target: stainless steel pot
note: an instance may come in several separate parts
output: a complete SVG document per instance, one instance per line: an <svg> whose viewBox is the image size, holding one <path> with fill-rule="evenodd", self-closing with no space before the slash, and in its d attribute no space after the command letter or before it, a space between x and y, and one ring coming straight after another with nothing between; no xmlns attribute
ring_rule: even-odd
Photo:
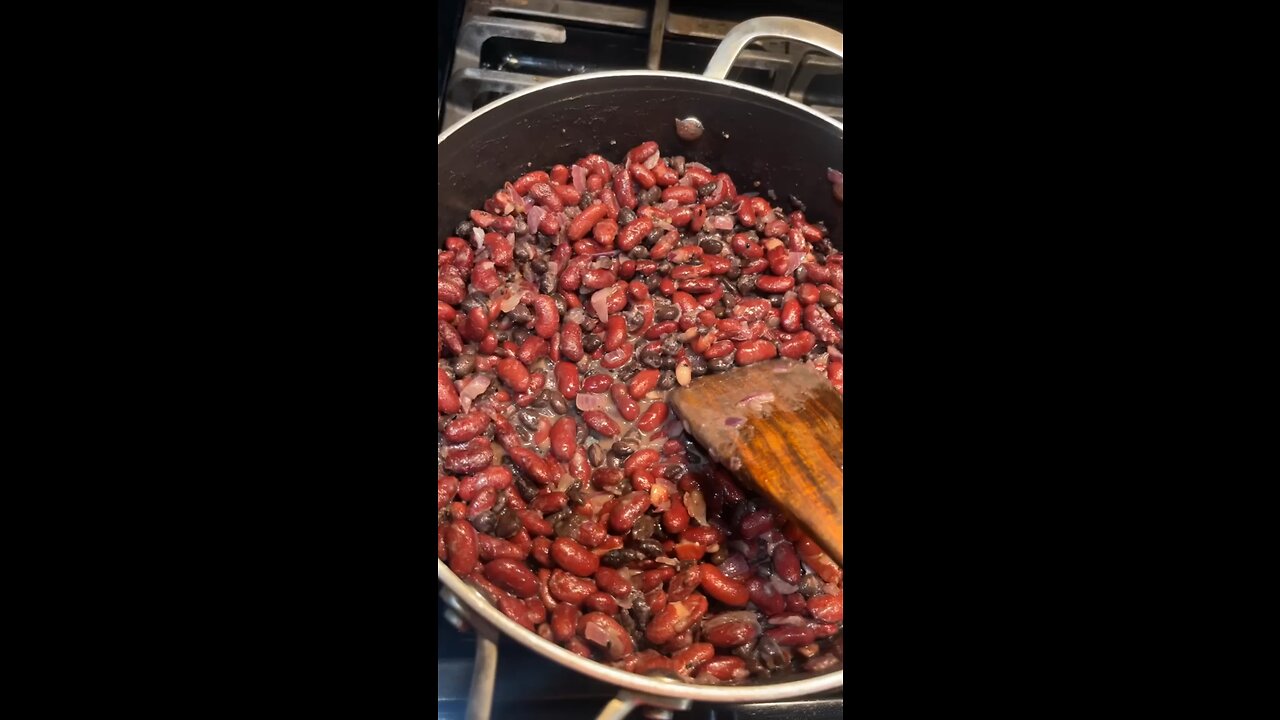
<svg viewBox="0 0 1280 720"><path fill-rule="evenodd" d="M452 233L453 225L504 181L528 171L592 153L613 157L645 140L657 140L666 154L686 154L734 177L743 192L754 180L784 196L791 194L806 201L809 218L826 221L833 244L843 247L843 211L833 198L827 168L843 171L843 124L784 97L724 79L739 53L754 40L772 37L800 42L843 58L843 35L825 27L793 18L765 17L743 22L726 35L702 76L662 71L619 71L570 77L530 88L491 103L438 136L438 243ZM721 703L762 702L828 691L843 685L843 670L810 677L740 686L703 686L638 675L586 659L537 636L506 617L438 560L441 595L454 617L475 627L479 641L467 718L487 720L491 706L499 632L551 660L622 689L597 719L623 718L638 704L685 710L693 700ZM675 135L674 119L697 117L706 128L701 139L687 144Z"/></svg>

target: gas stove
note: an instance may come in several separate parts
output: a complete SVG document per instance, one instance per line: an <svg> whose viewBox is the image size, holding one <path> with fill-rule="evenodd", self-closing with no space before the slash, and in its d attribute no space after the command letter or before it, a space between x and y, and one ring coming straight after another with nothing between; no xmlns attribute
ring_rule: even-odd
<svg viewBox="0 0 1280 720"><path fill-rule="evenodd" d="M441 27L455 30L451 36L438 37L438 108L441 131L488 103L505 95L557 78L604 70L653 69L702 73L720 40L734 25L756 16L783 15L810 20L843 32L843 2L797 0L784 4L746 0L727 3L715 0L469 0L439 5ZM783 41L764 41L741 53L728 79L774 91L843 121L843 64L840 59L813 53L806 47Z"/></svg>
<svg viewBox="0 0 1280 720"><path fill-rule="evenodd" d="M593 720L617 693L618 689L554 663L505 637L499 644L498 663L491 718L502 720ZM438 719L443 720L464 720L471 681L476 645L474 633L458 631L444 616L444 603L438 603ZM694 703L688 711L675 711L671 720L832 720L843 717L843 690L820 696L783 700L777 702L722 706ZM629 717L644 718L644 709L635 709Z"/></svg>

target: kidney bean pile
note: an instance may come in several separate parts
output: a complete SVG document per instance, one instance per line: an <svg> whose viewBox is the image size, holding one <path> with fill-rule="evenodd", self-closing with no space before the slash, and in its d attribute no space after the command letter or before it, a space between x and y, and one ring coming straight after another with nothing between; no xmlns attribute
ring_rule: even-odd
<svg viewBox="0 0 1280 720"><path fill-rule="evenodd" d="M687 435L664 401L668 391L698 376L781 356L812 363L842 392L843 258L795 199L789 214L756 193L739 194L731 177L681 157L663 157L655 142L644 142L615 164L596 154L509 181L458 227L438 255L438 556L511 620L574 653L632 671L715 685L799 671L824 672L843 666L843 572L804 532L761 499L746 492Z"/></svg>

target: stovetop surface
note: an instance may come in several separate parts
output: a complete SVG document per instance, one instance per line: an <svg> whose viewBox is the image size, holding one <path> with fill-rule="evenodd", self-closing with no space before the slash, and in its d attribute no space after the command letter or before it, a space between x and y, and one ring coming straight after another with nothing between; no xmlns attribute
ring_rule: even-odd
<svg viewBox="0 0 1280 720"><path fill-rule="evenodd" d="M496 720L591 720L617 692L617 687L590 678L552 662L505 637L500 644L492 717ZM470 685L475 647L474 634L460 632L444 618L442 606L438 603L438 717L442 720L461 720L465 717L466 700ZM820 696L746 705L724 706L694 703L690 710L674 713L674 720L830 720L843 717L843 689ZM632 717L643 717L638 709Z"/></svg>

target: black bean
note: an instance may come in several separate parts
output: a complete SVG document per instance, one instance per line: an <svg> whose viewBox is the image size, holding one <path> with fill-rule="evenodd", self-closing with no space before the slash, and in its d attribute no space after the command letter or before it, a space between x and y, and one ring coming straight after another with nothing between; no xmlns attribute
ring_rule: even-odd
<svg viewBox="0 0 1280 720"><path fill-rule="evenodd" d="M822 306L829 309L832 308L839 303L839 296L834 292L828 289L825 289L820 292L819 301Z"/></svg>
<svg viewBox="0 0 1280 720"><path fill-rule="evenodd" d="M658 242L665 233L662 229L655 229L648 234L644 240L644 244L651 247Z"/></svg>
<svg viewBox="0 0 1280 720"><path fill-rule="evenodd" d="M660 199L662 187L655 186L641 192L637 197L638 201L642 204L652 205L657 203Z"/></svg>
<svg viewBox="0 0 1280 720"><path fill-rule="evenodd" d="M709 372L708 364L705 358L695 353L690 353L688 359L690 366L691 372L694 377L700 377L705 375Z"/></svg>
<svg viewBox="0 0 1280 720"><path fill-rule="evenodd" d="M715 191L717 187L717 182L710 182L698 187L697 190L698 196L704 198L711 196Z"/></svg>
<svg viewBox="0 0 1280 720"><path fill-rule="evenodd" d="M723 248L723 243L718 239L713 238L701 241L700 246L705 253L714 255L720 253Z"/></svg>
<svg viewBox="0 0 1280 720"><path fill-rule="evenodd" d="M586 210L595 201L595 194L590 192L586 192L581 195L580 201L578 205L581 210Z"/></svg>
<svg viewBox="0 0 1280 720"><path fill-rule="evenodd" d="M636 219L636 215L634 211L629 208L624 207L619 210L619 214L617 220L619 226L624 226L632 222Z"/></svg>
<svg viewBox="0 0 1280 720"><path fill-rule="evenodd" d="M795 196L790 194L788 197L789 202L793 209L802 212L806 212L806 205Z"/></svg>
<svg viewBox="0 0 1280 720"><path fill-rule="evenodd" d="M636 260L647 259L649 256L649 251L644 245L638 245L632 249L629 254L631 258Z"/></svg>
<svg viewBox="0 0 1280 720"><path fill-rule="evenodd" d="M527 305L519 304L506 314L506 318L510 319L514 324L522 326L527 324L532 321L533 317L531 310Z"/></svg>
<svg viewBox="0 0 1280 720"><path fill-rule="evenodd" d="M726 356L718 358L708 361L708 371L714 373L723 372L733 368L735 366L734 355L731 354Z"/></svg>
<svg viewBox="0 0 1280 720"><path fill-rule="evenodd" d="M736 266L731 266L725 273L725 277L730 280L737 280L741 275L741 268Z"/></svg>
<svg viewBox="0 0 1280 720"><path fill-rule="evenodd" d="M771 307L781 307L784 302L784 296L777 294L770 294L767 298L770 303ZM777 319L775 318L771 317L771 319Z"/></svg>
<svg viewBox="0 0 1280 720"><path fill-rule="evenodd" d="M474 226L471 221L463 221L456 226L455 231L455 235L469 242L472 240L472 231Z"/></svg>
<svg viewBox="0 0 1280 720"><path fill-rule="evenodd" d="M665 478L673 481L677 481L684 477L688 472L688 468L682 464L671 464L666 467L662 473Z"/></svg>
<svg viewBox="0 0 1280 720"><path fill-rule="evenodd" d="M637 310L632 312L624 312L623 317L626 323L628 333L635 334L642 325L644 320L642 314Z"/></svg>
<svg viewBox="0 0 1280 720"><path fill-rule="evenodd" d="M488 534L492 532L497 522L497 518L494 512L491 510L480 513L471 521L477 531Z"/></svg>
<svg viewBox="0 0 1280 720"><path fill-rule="evenodd" d="M665 551L662 546L658 541L651 539L644 539L636 542L635 547L645 556L651 559L663 556Z"/></svg>
<svg viewBox="0 0 1280 720"><path fill-rule="evenodd" d="M602 346L603 341L599 335L593 334L584 336L583 341L583 348L586 353L593 353Z"/></svg>
<svg viewBox="0 0 1280 720"><path fill-rule="evenodd" d="M557 537L570 537L576 532L577 528L587 521L587 518L576 513L573 513L553 525L554 531Z"/></svg>
<svg viewBox="0 0 1280 720"><path fill-rule="evenodd" d="M637 590L631 596L632 606L628 612L632 615L637 625L641 628L647 628L648 624L652 617L652 611L647 601L641 593Z"/></svg>
<svg viewBox="0 0 1280 720"><path fill-rule="evenodd" d="M670 390L675 386L676 382L674 371L669 369L661 371L657 387L660 390Z"/></svg>
<svg viewBox="0 0 1280 720"><path fill-rule="evenodd" d="M456 372L452 364L446 361L441 364L441 366L444 370L446 374L451 379L456 379Z"/></svg>
<svg viewBox="0 0 1280 720"><path fill-rule="evenodd" d="M660 348L663 354L672 356L678 353L682 346L682 342L676 334L671 334L662 339Z"/></svg>
<svg viewBox="0 0 1280 720"><path fill-rule="evenodd" d="M639 564L645 562L646 556L641 550L626 548L622 548L609 551L600 558L601 563L609 567L618 568L633 564Z"/></svg>
<svg viewBox="0 0 1280 720"><path fill-rule="evenodd" d="M549 267L546 260L542 257L536 257L531 263L532 269L537 273L541 274L547 272Z"/></svg>
<svg viewBox="0 0 1280 720"><path fill-rule="evenodd" d="M757 642L757 651L761 664L769 670L776 670L782 667L785 663L785 659L780 648L775 640L767 635L761 635Z"/></svg>
<svg viewBox="0 0 1280 720"><path fill-rule="evenodd" d="M514 234L518 237L526 234L528 230L528 224L522 219L516 219Z"/></svg>
<svg viewBox="0 0 1280 720"><path fill-rule="evenodd" d="M739 278L736 285L740 294L745 295L750 294L754 289L759 276L752 274L754 275L745 275Z"/></svg>
<svg viewBox="0 0 1280 720"><path fill-rule="evenodd" d="M722 543L715 552L711 553L708 557L708 561L716 565L721 565L727 558L730 552Z"/></svg>
<svg viewBox="0 0 1280 720"><path fill-rule="evenodd" d="M655 309L654 318L655 322L664 322L674 320L679 316L680 312L678 308L672 304L666 304Z"/></svg>
<svg viewBox="0 0 1280 720"><path fill-rule="evenodd" d="M652 537L656 528L656 523L652 516L648 515L643 515L636 520L630 533L631 537L636 540L648 540Z"/></svg>
<svg viewBox="0 0 1280 720"><path fill-rule="evenodd" d="M518 243L514 250L514 260L521 262L526 262L530 260L532 256L530 249L526 243Z"/></svg>
<svg viewBox="0 0 1280 720"><path fill-rule="evenodd" d="M756 574L761 578L767 580L773 576L773 567L768 563L763 563L755 567Z"/></svg>
<svg viewBox="0 0 1280 720"><path fill-rule="evenodd" d="M545 389L539 393L538 397L533 404L534 407L544 408L550 406L551 395L554 391L550 389Z"/></svg>
<svg viewBox="0 0 1280 720"><path fill-rule="evenodd" d="M654 349L645 349L640 354L640 363L651 369L656 369L660 368L662 360L662 354L660 350Z"/></svg>
<svg viewBox="0 0 1280 720"><path fill-rule="evenodd" d="M810 598L820 593L823 588L823 583L820 577L815 574L808 574L803 577L799 586L799 592L806 598Z"/></svg>
<svg viewBox="0 0 1280 720"><path fill-rule="evenodd" d="M610 447L610 453L620 458L628 458L638 450L638 448L635 443L631 443L624 441L617 441Z"/></svg>
<svg viewBox="0 0 1280 720"><path fill-rule="evenodd" d="M538 495L539 488L528 479L520 472L515 473L515 483L520 494L526 502L530 502ZM517 428L518 433L523 428Z"/></svg>
<svg viewBox="0 0 1280 720"><path fill-rule="evenodd" d="M660 284L663 278L655 273L645 276L644 283L651 292L655 290Z"/></svg>
<svg viewBox="0 0 1280 720"><path fill-rule="evenodd" d="M725 304L721 301L717 301L710 309L717 319L723 319L726 315L726 309Z"/></svg>
<svg viewBox="0 0 1280 720"><path fill-rule="evenodd" d="M673 267L672 263L665 261L659 263L656 269L657 269L658 274L665 276L669 275Z"/></svg>
<svg viewBox="0 0 1280 720"><path fill-rule="evenodd" d="M468 312L475 308L479 308L488 313L488 296L477 292L472 292L463 300L459 307L464 312Z"/></svg>
<svg viewBox="0 0 1280 720"><path fill-rule="evenodd" d="M517 327L510 332L511 338L517 345L522 345L525 341L532 333L529 329L522 327Z"/></svg>
<svg viewBox="0 0 1280 720"><path fill-rule="evenodd" d="M493 531L494 536L505 539L514 536L523 528L519 517L514 509L508 507L498 514L495 530Z"/></svg>
<svg viewBox="0 0 1280 720"><path fill-rule="evenodd" d="M556 391L551 391L552 393L549 399L549 407L558 415L562 415L566 414L568 407L566 399L564 398L562 394Z"/></svg>
<svg viewBox="0 0 1280 720"><path fill-rule="evenodd" d="M605 455L604 451L599 444L593 444L588 447L588 452L587 452L589 463L595 467L599 467L605 462Z"/></svg>

